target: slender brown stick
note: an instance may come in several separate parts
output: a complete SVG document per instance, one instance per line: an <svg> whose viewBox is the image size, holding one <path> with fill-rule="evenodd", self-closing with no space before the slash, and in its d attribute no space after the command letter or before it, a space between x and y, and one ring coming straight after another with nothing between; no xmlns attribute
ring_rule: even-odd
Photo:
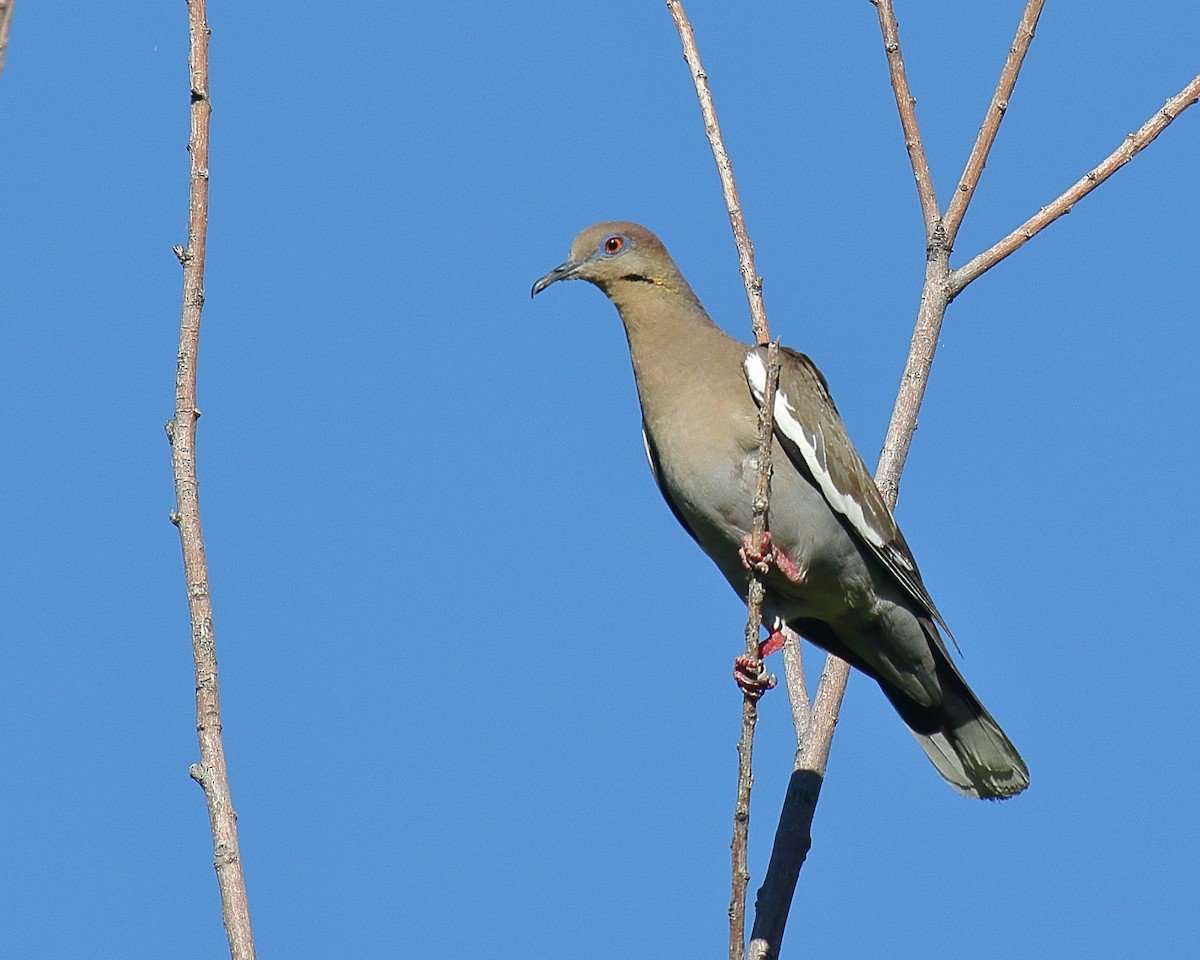
<svg viewBox="0 0 1200 960"><path fill-rule="evenodd" d="M753 247L747 232L730 159L724 146L706 73L701 62L693 30L681 3L676 0L665 0L680 37L684 55L694 82L705 126L705 131L715 159L739 257L739 266L748 298L756 342L762 346L770 342L770 336L762 294L762 281L755 269Z"/></svg>
<svg viewBox="0 0 1200 960"><path fill-rule="evenodd" d="M764 960L777 957L801 868L811 847L811 827L825 774L832 738L850 670L849 664L839 658L828 656L812 710L809 732L798 749L775 836L769 866L755 901L755 918L745 960Z"/></svg>
<svg viewBox="0 0 1200 960"><path fill-rule="evenodd" d="M808 726L811 721L812 707L807 688L799 636L789 628L784 627L785 642L782 651L785 668L785 682L796 733L798 751L807 740Z"/></svg>
<svg viewBox="0 0 1200 960"><path fill-rule="evenodd" d="M946 309L950 299L948 283L949 268L948 263L949 251L943 246L936 246L927 253L925 276L918 312L900 385L875 475L876 483L889 507L893 510L898 500L900 480L911 444L937 346Z"/></svg>
<svg viewBox="0 0 1200 960"><path fill-rule="evenodd" d="M710 147L714 156L739 257L739 265L750 308L755 339L761 345L768 344L767 381L759 416L759 465L753 509L752 544L761 556L765 550L770 487L774 400L779 375L778 344L770 341L769 327L762 295L762 279L756 272L753 250L740 204L731 161L725 149L706 72L703 68L692 27L679 0L666 1L681 40L684 56L692 76ZM743 698L741 734L738 745L739 763L731 854L732 863L729 960L741 960L745 949L745 901L749 877L747 858L754 730L757 722L756 697L747 692ZM748 585L745 642L747 658L757 663L766 567L764 563L751 572Z"/></svg>
<svg viewBox="0 0 1200 960"><path fill-rule="evenodd" d="M0 0L0 73L2 73L9 36L10 26L15 0Z"/></svg>
<svg viewBox="0 0 1200 960"><path fill-rule="evenodd" d="M949 204L943 223L947 244L952 248L964 215L978 184L1013 91L1026 54L1032 41L1045 0L1027 0L1027 2L986 115L957 188Z"/></svg>
<svg viewBox="0 0 1200 960"><path fill-rule="evenodd" d="M201 524L195 449L197 408L196 381L206 248L209 171L208 167L210 106L208 68L208 39L205 0L187 0L190 43L189 65L191 97L190 166L190 193L186 248L174 248L183 268L183 289L174 417L166 426L172 449L172 462L177 505L172 517L180 534L192 634L195 669L198 740L201 760L188 771L204 790L213 838L215 866L222 903L223 918L233 960L253 960L255 954L234 813L223 746L212 604Z"/></svg>
<svg viewBox="0 0 1200 960"><path fill-rule="evenodd" d="M757 702L758 696L745 692L743 698L742 732L738 745L739 763L733 837L731 842L732 884L730 907L730 960L740 960L745 949L745 904L749 875L747 859L751 788L753 781L752 759L754 730L757 722ZM779 379L778 343L774 341L768 345L766 379L763 402L759 409L758 470L754 500L751 540L761 555L764 550L770 492L771 454L773 435L773 407ZM764 577L768 566L763 562L750 572L747 598L748 612L745 630L745 645L749 660L759 664L760 678L766 671L758 657L759 635L765 594ZM774 685L775 677L769 677L769 685Z"/></svg>
<svg viewBox="0 0 1200 960"><path fill-rule="evenodd" d="M1116 150L1063 194L989 249L953 271L950 277L950 297L957 296L967 285L1015 251L1051 223L1071 210L1074 205L1127 163L1154 140L1179 114L1200 99L1200 74L1189 82L1178 94L1171 98L1135 132L1128 135Z"/></svg>
<svg viewBox="0 0 1200 960"><path fill-rule="evenodd" d="M916 101L909 88L901 50L897 23L891 0L870 0L876 7L884 42L891 83L894 93L926 228L927 241L932 242L940 217L940 211L926 154L917 121L915 107Z"/></svg>

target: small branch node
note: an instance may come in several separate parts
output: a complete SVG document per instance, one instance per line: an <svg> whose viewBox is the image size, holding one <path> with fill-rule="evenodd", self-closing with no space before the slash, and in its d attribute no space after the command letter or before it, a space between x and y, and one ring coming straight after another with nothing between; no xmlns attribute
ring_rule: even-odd
<svg viewBox="0 0 1200 960"><path fill-rule="evenodd" d="M181 245L175 244L172 249L180 264L185 266L192 258L191 253Z"/></svg>
<svg viewBox="0 0 1200 960"><path fill-rule="evenodd" d="M182 520L181 514L177 511L173 511L168 515L169 519L172 524L178 527Z"/></svg>

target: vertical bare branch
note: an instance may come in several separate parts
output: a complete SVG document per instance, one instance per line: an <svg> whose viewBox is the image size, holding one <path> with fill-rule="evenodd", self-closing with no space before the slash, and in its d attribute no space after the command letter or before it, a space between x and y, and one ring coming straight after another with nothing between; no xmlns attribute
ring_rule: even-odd
<svg viewBox="0 0 1200 960"><path fill-rule="evenodd" d="M834 730L850 671L849 664L831 654L827 658L812 711L808 733L800 744L786 793L764 881L756 896L754 922L745 960L766 960L777 957L802 866L811 847L811 827L824 778Z"/></svg>
<svg viewBox="0 0 1200 960"><path fill-rule="evenodd" d="M708 138L716 163L739 257L739 265L749 303L756 342L763 346L771 340L762 295L762 279L755 270L753 247L747 232L730 159L724 146L706 73L701 62L693 30L681 3L676 0L667 0L667 6L681 39L684 55L694 82Z"/></svg>
<svg viewBox="0 0 1200 960"><path fill-rule="evenodd" d="M0 0L0 73L2 73L9 36L10 26L15 0Z"/></svg>
<svg viewBox="0 0 1200 960"><path fill-rule="evenodd" d="M690 23L680 1L667 0L667 6L681 39L682 48L692 76L711 149L716 162L739 257L739 265L749 303L755 339L760 345L768 344L767 381L759 421L759 467L753 509L752 544L760 556L765 552L766 524L769 502L774 399L779 375L778 344L771 341L762 293L762 278L757 275L752 245L746 228L731 163L723 141L711 93ZM739 764L731 854L732 865L729 960L740 960L745 950L745 900L749 877L747 855L754 731L757 721L756 697L746 693L743 698L741 737L738 744ZM750 572L747 599L748 610L745 631L746 656L752 662L758 662L758 645L763 597L765 567Z"/></svg>
<svg viewBox="0 0 1200 960"><path fill-rule="evenodd" d="M811 721L812 707L807 688L799 636L789 628L784 627L785 640L782 651L785 667L785 682L796 733L798 749L807 741L808 727Z"/></svg>
<svg viewBox="0 0 1200 960"><path fill-rule="evenodd" d="M177 506L172 518L180 533L194 654L200 762L191 766L190 773L204 790L214 845L214 862L221 896L223 918L233 960L253 960L255 954L236 825L223 746L212 604L201 524L195 449L197 408L196 381L203 292L208 205L210 100L208 69L208 39L205 0L187 0L190 44L189 64L191 105L189 210L186 248L175 247L183 269L183 289L174 417L166 426L171 445Z"/></svg>
<svg viewBox="0 0 1200 960"><path fill-rule="evenodd" d="M740 960L745 949L745 903L749 875L747 858L750 797L753 780L752 758L754 729L757 722L757 697L745 692L743 698L743 714L742 733L738 745L739 762L737 799L735 805L734 831L731 843L732 883L730 909L730 960ZM771 454L773 435L773 409L780 371L777 341L768 345L766 382L763 402L759 410L758 470L754 500L751 540L760 556L764 550L770 492ZM751 570L747 598L748 612L745 630L745 642L748 659L759 664L760 677L766 670L758 659L759 635L765 591L763 579L767 568L764 564Z"/></svg>
<svg viewBox="0 0 1200 960"><path fill-rule="evenodd" d="M1026 54L1032 41L1045 0L1027 0L1014 40L1011 46L986 115L955 193L951 200L944 219L944 227L947 244L952 247L963 217L977 187L989 154L1006 111Z"/></svg>
<svg viewBox="0 0 1200 960"><path fill-rule="evenodd" d="M1074 205L1131 160L1157 137L1183 111L1200 99L1200 74L1189 82L1178 94L1171 98L1135 132L1127 136L1114 152L1059 197L989 249L953 271L950 277L950 297L957 296L967 285L1015 251L1051 223L1071 210Z"/></svg>
<svg viewBox="0 0 1200 960"><path fill-rule="evenodd" d="M883 38L891 82L899 112L906 145L916 184L926 230L927 242L932 242L940 217L940 211L923 143L917 121L915 107L916 101L909 88L901 50L897 23L891 0L870 0L876 7Z"/></svg>
<svg viewBox="0 0 1200 960"><path fill-rule="evenodd" d="M947 306L949 302L949 251L944 247L936 247L929 251L918 313L900 385L875 475L876 483L889 507L894 509L898 499L900 478L910 449Z"/></svg>

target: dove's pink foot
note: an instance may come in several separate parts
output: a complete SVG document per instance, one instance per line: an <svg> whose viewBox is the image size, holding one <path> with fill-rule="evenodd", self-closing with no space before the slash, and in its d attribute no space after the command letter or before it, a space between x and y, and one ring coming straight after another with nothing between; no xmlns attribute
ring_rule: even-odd
<svg viewBox="0 0 1200 960"><path fill-rule="evenodd" d="M757 658L744 653L736 658L733 673L734 679L747 697L756 700L777 684L777 677L766 672L764 662L766 657L781 649L786 639L781 625L777 623L765 640L759 643Z"/></svg>
<svg viewBox="0 0 1200 960"><path fill-rule="evenodd" d="M747 535L743 538L739 553L743 566L748 570L757 570L761 573L765 573L769 565L774 564L787 579L797 584L803 584L805 580L805 572L783 551L773 544L770 533L766 532L763 536L763 545L761 551L755 549L752 542L752 535Z"/></svg>
<svg viewBox="0 0 1200 960"><path fill-rule="evenodd" d="M756 701L768 690L774 687L778 679L773 675L767 673L763 661L744 653L736 658L733 673L735 681L749 700Z"/></svg>

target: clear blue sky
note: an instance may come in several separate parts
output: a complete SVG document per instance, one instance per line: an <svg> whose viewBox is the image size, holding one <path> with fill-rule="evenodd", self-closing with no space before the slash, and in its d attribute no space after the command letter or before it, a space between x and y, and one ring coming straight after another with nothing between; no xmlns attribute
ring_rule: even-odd
<svg viewBox="0 0 1200 960"><path fill-rule="evenodd" d="M201 363L200 465L233 787L261 957L530 957L546 942L575 959L723 956L740 697L730 678L743 608L661 504L643 459L630 366L616 311L586 284L561 285L530 303L530 282L561 261L576 230L599 219L637 219L660 233L718 322L748 338L748 317L718 184L675 33L663 3L239 4L213 1L211 241ZM964 672L1028 758L1033 786L1009 804L967 802L943 785L872 683L853 678L784 951L795 957L1177 957L1195 950L1198 641L1195 617L1200 108L1193 108L1126 169L952 305L902 491L899 519L965 655ZM184 241L188 117L185 4L18 2L0 90L0 384L1 728L5 865L0 874L0 953L7 958L219 957L225 953L202 793L186 774L196 757L190 649L164 423L171 413L181 276L170 246ZM879 451L914 317L924 255L918 210L870 3L731 4L689 3L741 186L774 332L817 360L868 463ZM956 254L959 264L1057 196L1199 71L1200 8L1191 3L1134 4L1050 2ZM948 197L979 124L1022 5L899 2L903 42L940 194ZM782 694L764 701L752 826L752 892L762 875L794 742Z"/></svg>

